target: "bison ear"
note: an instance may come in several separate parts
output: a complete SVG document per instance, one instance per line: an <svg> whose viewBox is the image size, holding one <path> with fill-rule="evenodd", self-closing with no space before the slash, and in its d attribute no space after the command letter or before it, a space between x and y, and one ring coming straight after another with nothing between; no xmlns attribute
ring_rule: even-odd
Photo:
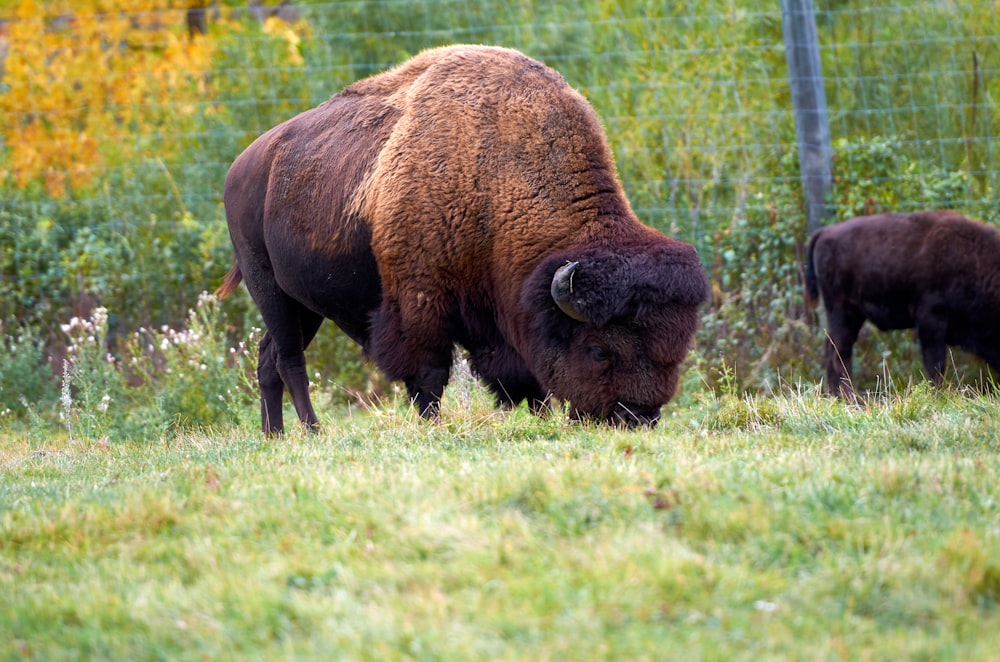
<svg viewBox="0 0 1000 662"><path fill-rule="evenodd" d="M564 314L575 320L597 326L603 326L620 311L625 302L620 293L627 292L631 281L628 262L621 257L610 255L566 262L557 268L552 278L550 289L552 299Z"/></svg>
<svg viewBox="0 0 1000 662"><path fill-rule="evenodd" d="M574 285L573 280L574 274L579 265L579 261L568 262L557 269L553 277L550 289L551 296L561 311L572 319L582 322L587 322L587 319L579 309L574 299Z"/></svg>

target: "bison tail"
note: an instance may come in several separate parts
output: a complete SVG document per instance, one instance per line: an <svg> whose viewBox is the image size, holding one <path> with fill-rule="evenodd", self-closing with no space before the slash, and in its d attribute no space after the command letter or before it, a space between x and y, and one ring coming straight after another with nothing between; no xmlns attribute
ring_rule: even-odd
<svg viewBox="0 0 1000 662"><path fill-rule="evenodd" d="M238 264L234 264L225 277L221 285L216 289L215 293L220 300L224 299L234 292L242 280L242 274Z"/></svg>
<svg viewBox="0 0 1000 662"><path fill-rule="evenodd" d="M815 304L819 298L819 292L817 279L814 262L814 246L821 232L819 231L813 233L809 239L806 257L805 284L806 298L808 303Z"/></svg>

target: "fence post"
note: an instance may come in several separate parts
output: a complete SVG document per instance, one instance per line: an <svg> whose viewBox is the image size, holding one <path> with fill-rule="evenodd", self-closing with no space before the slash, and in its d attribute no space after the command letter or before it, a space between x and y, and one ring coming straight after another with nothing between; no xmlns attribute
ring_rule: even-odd
<svg viewBox="0 0 1000 662"><path fill-rule="evenodd" d="M801 173L807 208L807 234L818 229L829 212L828 198L832 190L832 151L817 33L812 0L781 0L783 30L791 88Z"/></svg>

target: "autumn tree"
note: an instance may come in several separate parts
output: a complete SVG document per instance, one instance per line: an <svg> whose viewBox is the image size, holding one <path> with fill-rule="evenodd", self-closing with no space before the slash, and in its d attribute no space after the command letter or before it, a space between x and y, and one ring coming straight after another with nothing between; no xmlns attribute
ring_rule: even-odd
<svg viewBox="0 0 1000 662"><path fill-rule="evenodd" d="M0 178L21 187L40 181L49 195L62 197L68 189L86 186L100 170L144 155L149 146L142 137L181 130L206 96L206 75L212 59L212 40L190 38L186 29L184 8L174 8L172 0L79 0L39 3L33 0L21 0L6 24L7 53L0 90L0 115L7 119L2 125L5 152Z"/></svg>

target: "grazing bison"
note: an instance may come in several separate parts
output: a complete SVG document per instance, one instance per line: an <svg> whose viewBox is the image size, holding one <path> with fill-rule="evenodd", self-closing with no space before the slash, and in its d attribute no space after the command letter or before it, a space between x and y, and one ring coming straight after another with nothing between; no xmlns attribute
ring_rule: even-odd
<svg viewBox="0 0 1000 662"><path fill-rule="evenodd" d="M947 345L957 346L986 360L993 369L1000 369L1000 231L951 211L927 211L861 217L819 229L809 238L806 277L808 295L815 301L821 293L829 326L825 354L827 388L831 393L853 398L850 371L853 345L866 318L881 330L916 328L925 368L932 381L939 385L944 373Z"/></svg>
<svg viewBox="0 0 1000 662"><path fill-rule="evenodd" d="M258 367L264 432L282 431L281 400L287 387L299 418L310 429L318 423L310 401L304 351L326 317L356 341L389 379L403 381L420 414L434 417L449 375L455 343L466 347L472 368L504 407L527 400L535 412L544 409L549 396L569 402L571 416L629 425L652 423L677 389L679 370L697 326L697 307L709 296L708 281L694 249L641 224L626 201L599 121L589 104L554 71L516 51L494 47L454 46L425 51L400 66L351 85L322 104L264 133L233 162L225 181L224 201L236 262L218 291L225 297L243 279L265 322Z"/></svg>

